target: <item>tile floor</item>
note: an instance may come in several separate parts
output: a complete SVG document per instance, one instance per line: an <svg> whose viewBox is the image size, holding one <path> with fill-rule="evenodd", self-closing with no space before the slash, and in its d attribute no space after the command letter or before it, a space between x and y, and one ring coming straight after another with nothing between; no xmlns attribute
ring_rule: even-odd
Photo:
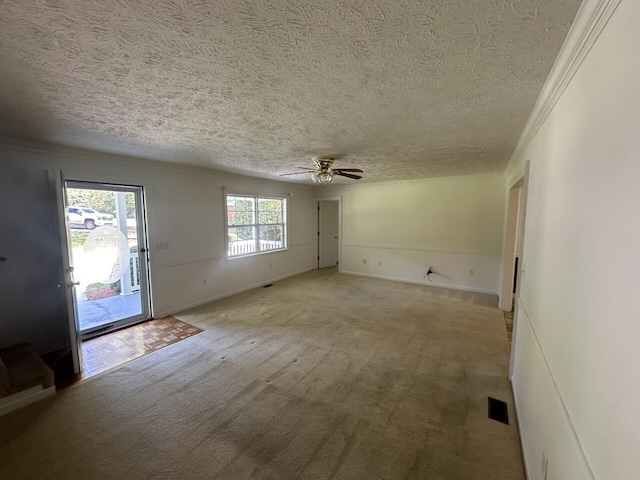
<svg viewBox="0 0 640 480"><path fill-rule="evenodd" d="M184 339L201 332L201 329L171 317L151 320L82 342L83 370L81 378L85 379L144 355Z"/></svg>

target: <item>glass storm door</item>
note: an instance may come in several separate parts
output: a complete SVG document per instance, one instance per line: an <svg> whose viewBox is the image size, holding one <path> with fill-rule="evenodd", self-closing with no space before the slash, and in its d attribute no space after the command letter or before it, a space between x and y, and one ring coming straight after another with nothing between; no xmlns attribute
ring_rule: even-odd
<svg viewBox="0 0 640 480"><path fill-rule="evenodd" d="M142 187L74 181L66 181L64 191L66 230L69 248L69 267L73 275L72 283L74 292L77 331L83 340L127 325L150 319L148 276L148 260L146 242Z"/></svg>

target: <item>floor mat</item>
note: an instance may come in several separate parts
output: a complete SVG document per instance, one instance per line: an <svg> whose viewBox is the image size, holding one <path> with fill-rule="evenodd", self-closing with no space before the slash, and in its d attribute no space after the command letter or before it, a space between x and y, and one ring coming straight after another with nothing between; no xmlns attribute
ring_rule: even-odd
<svg viewBox="0 0 640 480"><path fill-rule="evenodd" d="M83 365L81 378L84 379L95 375L179 341L201 332L199 328L171 317L151 320L98 337L82 342Z"/></svg>

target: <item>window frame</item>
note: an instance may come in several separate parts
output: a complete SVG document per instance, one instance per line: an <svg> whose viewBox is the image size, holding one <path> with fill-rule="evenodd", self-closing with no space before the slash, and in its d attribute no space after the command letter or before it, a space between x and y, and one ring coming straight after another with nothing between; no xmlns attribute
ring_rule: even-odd
<svg viewBox="0 0 640 480"><path fill-rule="evenodd" d="M287 227L288 221L287 197L283 196L277 196L246 194L232 193L224 192L224 199L225 247L225 259L232 260L253 256L288 250L288 231ZM228 202L230 197L249 199L253 200L255 207L253 214L254 219L253 223L242 225L229 225L229 217ZM231 254L231 243L229 239L230 228L236 227L250 227L254 229L254 237L250 240L254 240L256 250L248 253ZM265 250L260 249L260 227L269 226L281 226L282 232L282 247ZM281 223L259 223L260 214L259 205L260 200L277 200L281 202Z"/></svg>

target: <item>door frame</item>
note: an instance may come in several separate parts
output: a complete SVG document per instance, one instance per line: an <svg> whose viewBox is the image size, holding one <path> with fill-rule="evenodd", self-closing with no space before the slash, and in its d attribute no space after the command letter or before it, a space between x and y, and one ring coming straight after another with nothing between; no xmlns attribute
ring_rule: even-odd
<svg viewBox="0 0 640 480"><path fill-rule="evenodd" d="M522 210L524 183L524 177L520 177L509 189L507 203L507 214L504 237L502 263L502 278L499 302L499 308L504 311L511 311L512 308L513 296L515 260L517 253L517 248L520 238L520 231L519 227L522 219Z"/></svg>
<svg viewBox="0 0 640 480"><path fill-rule="evenodd" d="M320 228L319 224L320 220L319 216L320 210L320 206L319 202L324 201L338 201L338 255L338 272L342 272L342 196L329 196L327 197L315 197L317 214L317 222L316 224L318 236L317 234L316 248L317 258L316 269L319 269L320 245Z"/></svg>
<svg viewBox="0 0 640 480"><path fill-rule="evenodd" d="M119 320L113 323L118 323L115 328L120 328L138 323L153 318L150 288L150 276L146 220L144 198L144 186L109 182L78 180L66 178L64 183L65 193L67 188L110 191L114 192L133 193L136 197L136 231L138 238L138 258L146 260L139 262L140 287L140 298L142 309L141 313L132 317L126 322ZM83 341L104 333L111 325L105 329L105 324L83 332L79 330L79 319L77 320L78 334Z"/></svg>
<svg viewBox="0 0 640 480"><path fill-rule="evenodd" d="M75 298L75 290L73 287L73 279L71 265L71 261L69 231L66 216L66 194L64 173L60 170L55 171L47 170L47 176L50 186L51 192L55 197L55 201L51 203L55 209L55 218L57 219L60 247L60 251L62 262L62 271L60 277L60 282L57 287L64 290L65 301L67 316L73 370L75 374L81 373L82 367L82 352L77 310L77 303Z"/></svg>
<svg viewBox="0 0 640 480"><path fill-rule="evenodd" d="M525 235L528 189L530 172L530 161L526 160L523 174L517 176L511 184L509 190L508 216L505 231L503 258L503 272L502 287L500 299L500 308L502 309L508 295L509 308L514 302L512 337L508 377L511 382L515 374L515 365L519 319L519 305L521 301L522 281L524 277L526 252L525 245ZM513 275L516 253L516 244L520 242L520 253L515 280ZM504 268L511 263L510 275L504 276ZM515 303L513 299L513 284L514 280L516 284L515 295ZM509 294L505 295L505 280L509 290ZM516 204L517 208L511 208ZM507 255L510 251L511 257Z"/></svg>

